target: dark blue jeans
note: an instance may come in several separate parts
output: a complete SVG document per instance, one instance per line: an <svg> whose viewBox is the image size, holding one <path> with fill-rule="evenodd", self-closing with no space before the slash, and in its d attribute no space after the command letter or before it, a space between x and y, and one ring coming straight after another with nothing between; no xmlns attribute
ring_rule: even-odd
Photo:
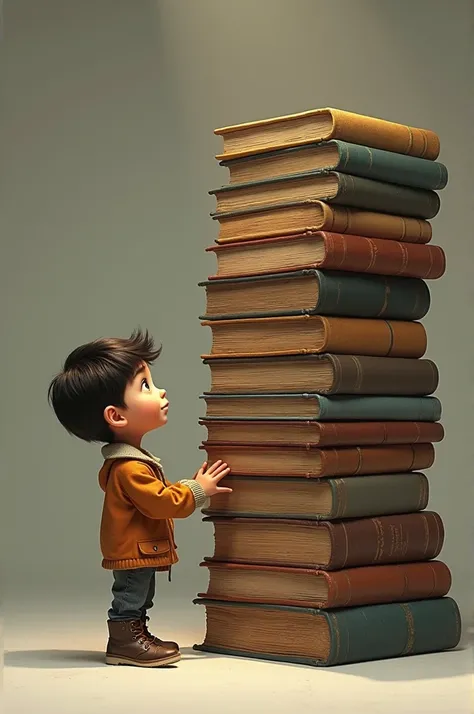
<svg viewBox="0 0 474 714"><path fill-rule="evenodd" d="M140 569L122 570L114 570L113 573L114 580L112 588L113 599L107 616L111 620L133 620L144 619L148 610L153 607L153 601L155 593L155 568L138 568Z"/></svg>

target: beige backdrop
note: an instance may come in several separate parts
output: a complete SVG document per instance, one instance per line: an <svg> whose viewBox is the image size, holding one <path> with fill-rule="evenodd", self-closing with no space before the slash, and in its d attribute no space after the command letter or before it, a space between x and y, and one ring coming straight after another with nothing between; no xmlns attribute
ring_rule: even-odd
<svg viewBox="0 0 474 714"><path fill-rule="evenodd" d="M212 158L222 145L212 132L216 126L323 106L334 106L433 129L442 137L441 160L449 166L450 178L434 228L434 241L445 248L449 264L445 279L432 284L432 309L425 322L429 337L429 356L439 363L447 440L437 448L437 463L431 471L431 506L443 515L447 532L443 557L453 570L453 592L467 617L472 616L472 521L473 405L472 274L474 266L472 188L473 143L472 66L472 2L345 0L240 0L236 2L213 0L42 0L6 2L2 51L1 152L2 291L4 312L3 445L3 564L7 595L16 601L24 597L29 609L41 597L95 596L105 608L109 600L109 575L101 570L97 539L102 496L97 484L100 450L68 437L55 420L45 400L49 380L73 346L101 335L126 335L138 324L148 327L165 347L155 373L157 383L166 387L172 404L166 432L151 435L145 445L159 454L172 480L190 476L201 462L198 394L208 387L209 374L199 358L209 347L209 333L198 324L205 298L197 283L215 270L214 258L203 251L216 235L208 214L214 206L206 191L226 181L227 175ZM163 597L180 597L186 605L207 580L198 562L211 551L212 531L196 516L178 525L181 563Z"/></svg>

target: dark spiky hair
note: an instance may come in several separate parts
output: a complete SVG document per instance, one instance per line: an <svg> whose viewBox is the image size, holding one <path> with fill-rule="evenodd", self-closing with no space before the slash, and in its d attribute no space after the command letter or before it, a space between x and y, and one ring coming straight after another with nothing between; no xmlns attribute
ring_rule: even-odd
<svg viewBox="0 0 474 714"><path fill-rule="evenodd" d="M124 396L126 387L134 377L138 368L144 363L151 365L160 355L161 347L155 348L153 339L148 332L137 328L129 338L100 338L80 346L73 350L66 359L63 369L52 381L48 390L48 399L58 419L68 432L88 442L112 442L115 436L104 418L104 409L109 405L125 408Z"/></svg>

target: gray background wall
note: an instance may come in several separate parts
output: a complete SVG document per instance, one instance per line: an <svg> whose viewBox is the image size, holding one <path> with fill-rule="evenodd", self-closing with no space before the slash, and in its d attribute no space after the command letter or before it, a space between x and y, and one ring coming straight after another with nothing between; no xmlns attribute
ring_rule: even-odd
<svg viewBox="0 0 474 714"><path fill-rule="evenodd" d="M45 400L48 382L73 346L101 335L127 335L138 323L149 328L165 348L155 371L156 381L167 388L172 405L167 430L148 437L144 445L160 454L171 480L191 476L202 460L199 393L207 388L209 376L199 357L209 348L209 334L197 321L205 300L196 283L214 271L213 257L203 253L216 234L208 214L214 205L207 191L227 180L212 156L222 147L213 127L321 106L334 106L433 129L442 137L441 160L449 166L450 178L434 228L434 240L447 251L448 269L445 279L432 284L432 310L425 321L429 337L429 356L439 363L447 440L437 448L437 463L431 471L431 507L443 515L447 531L443 555L454 573L453 592L467 617L471 618L472 554L472 273L474 266L472 188L473 133L472 79L473 3L469 1L277 0L226 2L215 0L81 0L10 0L5 3L1 74L1 181L3 346L2 433L3 575L8 602L24 599L28 609L42 597L93 596L107 607L109 576L101 570L97 536L102 501L96 475L101 462L99 448L72 439L57 424ZM182 561L164 598L181 597L184 605L206 584L206 574L196 565L212 548L212 530L197 515L177 526Z"/></svg>

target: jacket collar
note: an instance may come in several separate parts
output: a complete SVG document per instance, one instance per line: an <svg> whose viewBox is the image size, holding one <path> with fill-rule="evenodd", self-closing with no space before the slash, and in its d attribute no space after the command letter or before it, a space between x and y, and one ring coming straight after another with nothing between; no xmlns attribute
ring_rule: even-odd
<svg viewBox="0 0 474 714"><path fill-rule="evenodd" d="M121 459L121 458L138 460L150 463L161 468L161 464L160 459L144 449L138 449L126 443L109 443L102 447L101 452L105 460L110 459Z"/></svg>

